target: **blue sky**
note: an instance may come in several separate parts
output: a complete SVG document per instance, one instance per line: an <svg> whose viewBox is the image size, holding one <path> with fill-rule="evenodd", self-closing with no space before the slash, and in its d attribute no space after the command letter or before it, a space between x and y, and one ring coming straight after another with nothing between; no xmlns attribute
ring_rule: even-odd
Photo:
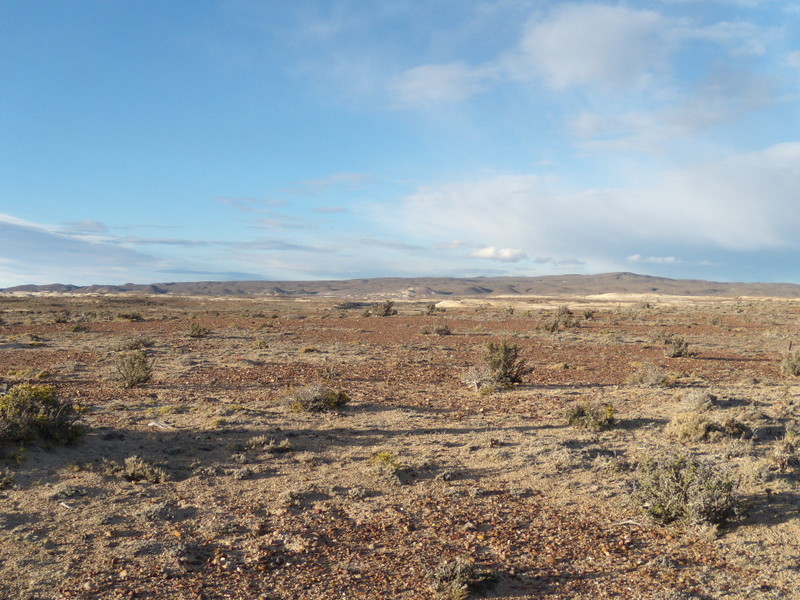
<svg viewBox="0 0 800 600"><path fill-rule="evenodd" d="M631 271L671 277L747 281L800 281L800 3L777 0L680 0L609 2L569 2L522 0L293 0L5 0L0 3L0 287L29 283L108 283L243 279L339 279L385 276L535 275Z"/></svg>

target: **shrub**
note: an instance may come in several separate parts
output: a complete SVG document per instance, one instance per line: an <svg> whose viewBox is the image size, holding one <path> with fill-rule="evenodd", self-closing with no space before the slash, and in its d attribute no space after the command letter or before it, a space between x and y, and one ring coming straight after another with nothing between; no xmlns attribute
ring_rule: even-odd
<svg viewBox="0 0 800 600"><path fill-rule="evenodd" d="M610 428L615 423L614 408L610 403L598 403L594 404L586 403L579 403L566 410L566 417L569 425L581 429L588 429L592 431L599 431Z"/></svg>
<svg viewBox="0 0 800 600"><path fill-rule="evenodd" d="M137 336L139 337L134 337L120 344L117 348L117 350L140 350L151 347L155 344L150 338L143 336Z"/></svg>
<svg viewBox="0 0 800 600"><path fill-rule="evenodd" d="M670 387L670 381L667 375L662 369L655 365L651 364L645 364L640 366L625 380L632 385L641 385L651 387Z"/></svg>
<svg viewBox="0 0 800 600"><path fill-rule="evenodd" d="M318 384L314 384L291 391L284 399L284 402L288 407L297 412L326 412L347 404L350 400L349 396L344 392L335 390Z"/></svg>
<svg viewBox="0 0 800 600"><path fill-rule="evenodd" d="M194 338L202 338L207 336L211 333L210 329L196 323L193 323L190 327L187 333L188 336Z"/></svg>
<svg viewBox="0 0 800 600"><path fill-rule="evenodd" d="M484 364L488 367L491 378L494 382L503 385L509 385L521 382L524 375L530 373L533 369L526 366L526 361L519 356L519 346L504 342L498 343L488 342L484 355Z"/></svg>
<svg viewBox="0 0 800 600"><path fill-rule="evenodd" d="M169 474L163 469L145 460L138 456L131 456L126 458L122 467L112 465L107 469L111 472L120 476L125 480L134 482L143 481L148 481L152 483L160 483L170 479Z"/></svg>
<svg viewBox="0 0 800 600"><path fill-rule="evenodd" d="M38 438L45 441L66 444L75 440L82 434L82 429L76 425L79 415L71 402L59 399L54 386L48 385L20 384L15 386L6 394L0 397L0 443L31 441Z"/></svg>
<svg viewBox="0 0 800 600"><path fill-rule="evenodd" d="M434 316L438 312L443 312L446 310L442 308L437 308L437 304L435 303L430 303L426 305L425 311L425 315L430 316Z"/></svg>
<svg viewBox="0 0 800 600"><path fill-rule="evenodd" d="M671 358L686 357L690 355L688 348L688 342L681 336L671 336L666 342L665 357Z"/></svg>
<svg viewBox="0 0 800 600"><path fill-rule="evenodd" d="M390 300L387 300L380 304L374 306L374 315L381 317L386 317L395 315L399 312L394 308L394 302Z"/></svg>
<svg viewBox="0 0 800 600"><path fill-rule="evenodd" d="M672 454L658 458L648 458L639 467L632 497L655 522L664 524L679 522L702 524L721 524L736 516L738 507L737 482L716 466L692 456L683 454Z"/></svg>
<svg viewBox="0 0 800 600"><path fill-rule="evenodd" d="M699 413L683 413L673 418L667 426L666 434L680 441L687 442L717 442L727 439L747 439L752 437L752 431L749 426L733 418L729 418L722 422L716 422Z"/></svg>
<svg viewBox="0 0 800 600"><path fill-rule="evenodd" d="M781 364L781 368L782 372L788 375L797 377L800 376L800 352L791 352L783 357Z"/></svg>
<svg viewBox="0 0 800 600"><path fill-rule="evenodd" d="M441 600L464 600L469 597L470 593L480 591L495 581L495 577L490 572L481 570L469 561L460 558L443 564L432 574L433 583L431 587L436 597Z"/></svg>
<svg viewBox="0 0 800 600"><path fill-rule="evenodd" d="M155 359L151 359L144 350L138 350L119 357L117 365L117 373L124 388L132 388L147 382L152 378L152 369Z"/></svg>
<svg viewBox="0 0 800 600"><path fill-rule="evenodd" d="M434 326L433 331L434 334L439 336L452 335L452 330L448 324L438 324Z"/></svg>

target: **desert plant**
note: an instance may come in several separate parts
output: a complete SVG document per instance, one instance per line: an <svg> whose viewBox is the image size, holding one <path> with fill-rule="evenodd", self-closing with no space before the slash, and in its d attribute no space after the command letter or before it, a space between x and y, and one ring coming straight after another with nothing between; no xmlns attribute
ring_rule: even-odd
<svg viewBox="0 0 800 600"><path fill-rule="evenodd" d="M131 388L149 382L152 376L152 370L155 360L154 358L149 358L145 350L137 350L120 356L117 363L116 368L118 376L124 388Z"/></svg>
<svg viewBox="0 0 800 600"><path fill-rule="evenodd" d="M797 377L800 376L800 352L790 352L783 357L781 364L781 368L782 372L788 375Z"/></svg>
<svg viewBox="0 0 800 600"><path fill-rule="evenodd" d="M610 428L615 422L615 411L613 406L609 403L596 403L594 404L586 402L576 404L567 409L565 416L569 425L581 429L587 429L593 431L600 431Z"/></svg>
<svg viewBox="0 0 800 600"><path fill-rule="evenodd" d="M207 336L212 332L208 328L201 325L197 323L193 323L190 327L187 333L188 336L194 338L202 338Z"/></svg>
<svg viewBox="0 0 800 600"><path fill-rule="evenodd" d="M116 474L129 481L135 482L142 481L148 481L154 483L160 483L170 479L169 474L163 469L145 460L138 456L131 456L126 458L123 465L116 470Z"/></svg>
<svg viewBox="0 0 800 600"><path fill-rule="evenodd" d="M703 412L711 410L718 404L718 400L717 396L705 390L699 389L693 389L685 394L683 400L684 405L688 410L698 412Z"/></svg>
<svg viewBox="0 0 800 600"><path fill-rule="evenodd" d="M386 317L395 315L399 312L394 308L394 301L387 300L382 303L375 305L374 310L374 315L381 317Z"/></svg>
<svg viewBox="0 0 800 600"><path fill-rule="evenodd" d="M140 350L151 347L155 344L151 339L144 336L138 336L129 339L121 343L116 349L121 351L128 350Z"/></svg>
<svg viewBox="0 0 800 600"><path fill-rule="evenodd" d="M446 310L443 308L437 308L437 304L434 302L426 305L425 312L426 316L434 316L438 312L443 312Z"/></svg>
<svg viewBox="0 0 800 600"><path fill-rule="evenodd" d="M672 336L666 341L665 356L671 358L686 357L690 355L688 348L688 342L681 336Z"/></svg>
<svg viewBox="0 0 800 600"><path fill-rule="evenodd" d="M469 597L470 593L476 591L481 591L494 582L496 578L489 572L479 569L474 563L460 558L453 561L449 561L442 564L432 574L432 583L431 587L437 599L444 600L464 600Z"/></svg>
<svg viewBox="0 0 800 600"><path fill-rule="evenodd" d="M336 391L330 388L317 384L313 384L291 391L284 399L284 404L296 412L326 412L341 407L350 401L349 395L342 391Z"/></svg>
<svg viewBox="0 0 800 600"><path fill-rule="evenodd" d="M396 455L391 452L386 450L374 452L369 462L376 466L383 471L392 472L398 471L404 468L403 464L399 460Z"/></svg>
<svg viewBox="0 0 800 600"><path fill-rule="evenodd" d="M666 427L665 432L668 436L673 437L680 441L687 442L718 442L728 439L749 439L752 435L752 428L732 417L720 422L711 419L700 413L689 412L676 415Z"/></svg>
<svg viewBox="0 0 800 600"><path fill-rule="evenodd" d="M58 398L55 386L48 385L20 384L13 387L4 395L0 396L0 443L31 441L35 439L63 444L69 443L77 439L83 431L76 423L80 415L72 403Z"/></svg>
<svg viewBox="0 0 800 600"><path fill-rule="evenodd" d="M14 482L14 474L10 469L4 468L0 470L0 489L4 489L12 486Z"/></svg>
<svg viewBox="0 0 800 600"><path fill-rule="evenodd" d="M728 473L709 463L687 454L673 454L661 457L651 457L642 462L638 468L632 498L651 518L660 523L683 522L699 524L721 524L736 516L738 506L737 483Z"/></svg>
<svg viewBox="0 0 800 600"><path fill-rule="evenodd" d="M494 382L503 385L508 385L520 383L524 375L530 373L533 369L527 366L525 360L520 355L518 346L505 342L499 343L489 342L486 347L484 355L484 363L489 370L491 378Z"/></svg>
<svg viewBox="0 0 800 600"><path fill-rule="evenodd" d="M639 366L626 380L627 383L633 385L640 385L650 387L670 387L670 380L666 373L661 368L656 365L650 364L645 364Z"/></svg>
<svg viewBox="0 0 800 600"><path fill-rule="evenodd" d="M448 324L436 324L433 329L433 334L441 336L452 335L452 330Z"/></svg>

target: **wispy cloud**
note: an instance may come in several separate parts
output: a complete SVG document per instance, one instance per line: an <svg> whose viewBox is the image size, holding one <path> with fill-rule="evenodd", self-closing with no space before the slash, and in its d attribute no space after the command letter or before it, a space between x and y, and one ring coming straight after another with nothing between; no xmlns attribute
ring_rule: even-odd
<svg viewBox="0 0 800 600"><path fill-rule="evenodd" d="M415 67L406 71L393 79L390 83L390 92L392 96L392 104L400 108L425 107L461 101L486 89L488 80L492 74L492 69L476 69L462 62L446 64L432 64Z"/></svg>
<svg viewBox="0 0 800 600"><path fill-rule="evenodd" d="M576 191L560 181L528 174L502 175L484 179L423 188L406 198L403 218L398 222L409 235L426 236L434 244L446 245L452 239L493 241L495 247L472 255L499 258L500 248L511 247L528 255L578 259L590 265L623 263L635 254L642 260L647 253L629 251L633 248L653 248L672 243L695 249L713 249L739 252L800 247L796 237L800 217L795 209L795 190L800 188L800 143L791 143L679 170L671 171L646 182L635 180L625 187Z"/></svg>
<svg viewBox="0 0 800 600"><path fill-rule="evenodd" d="M521 250L508 248L498 248L494 246L489 246L475 251L469 255L475 258L494 260L506 262L517 262L526 258L527 258L527 254Z"/></svg>
<svg viewBox="0 0 800 600"><path fill-rule="evenodd" d="M3 240L4 261L0 268L0 278L7 286L30 283L45 284L58 282L65 283L121 283L167 266L168 261L102 241L86 241L77 236L70 236L54 232L49 228L32 223L7 215L0 215L0 236Z"/></svg>

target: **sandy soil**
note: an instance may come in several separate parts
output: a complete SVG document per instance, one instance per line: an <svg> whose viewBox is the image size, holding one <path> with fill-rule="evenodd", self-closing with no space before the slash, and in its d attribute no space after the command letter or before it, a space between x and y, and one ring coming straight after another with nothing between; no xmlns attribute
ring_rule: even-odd
<svg viewBox="0 0 800 600"><path fill-rule="evenodd" d="M432 587L436 571L454 559L468 560L493 575L494 583L469 598L703 598L797 598L800 587L799 462L785 435L798 427L800 380L781 373L780 362L799 332L800 300L633 297L518 298L454 303L396 302L397 316L365 316L371 302L302 299L0 296L0 391L24 382L55 385L60 396L82 406L85 435L73 446L5 444L0 465L10 480L0 492L0 597L14 599L204 598L208 599L441 598ZM731 472L738 482L742 514L724 527L654 523L630 499L637 466L646 458L681 447ZM534 370L513 388L486 393L462 382L468 368L480 365L487 342L515 343ZM746 423L754 437L695 441L674 437L675 423L692 410L686 398L699 389L717 397L708 418ZM320 414L293 412L282 402L289 390L318 382L347 393L353 401L337 410ZM138 387L122 388L115 368L133 342L147 338L154 363L153 380ZM598 433L567 425L565 409L585 401L612 403L617 422ZM133 455L163 469L170 478L162 482L125 480L118 467ZM562 304L571 307L576 324L553 333L540 328ZM662 339L669 332L689 341L690 357L666 358ZM635 381L641 369L661 370L667 385L649 385ZM189 337L192 324L209 329L205 337ZM445 324L450 335L430 333Z"/></svg>

